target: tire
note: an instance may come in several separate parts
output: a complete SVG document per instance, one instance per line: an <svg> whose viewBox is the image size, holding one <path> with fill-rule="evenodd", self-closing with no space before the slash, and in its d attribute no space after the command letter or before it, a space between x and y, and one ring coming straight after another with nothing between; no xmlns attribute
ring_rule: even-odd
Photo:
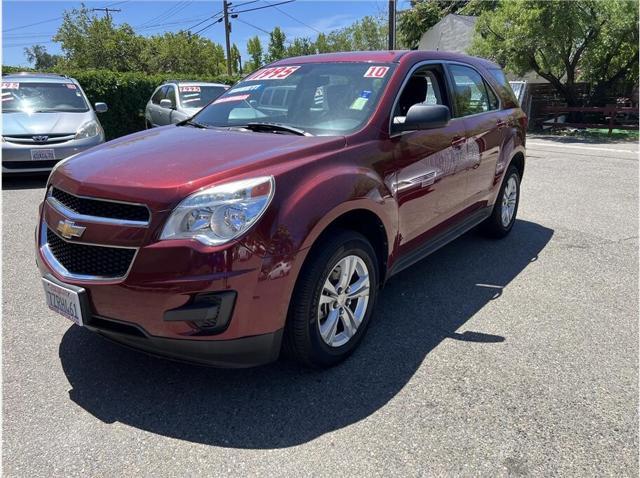
<svg viewBox="0 0 640 478"><path fill-rule="evenodd" d="M145 129L151 129L151 125L149 121L147 120L145 120Z"/></svg>
<svg viewBox="0 0 640 478"><path fill-rule="evenodd" d="M485 235L494 238L502 238L508 235L512 228L517 216L520 196L520 174L516 167L510 166L505 175L502 183L491 214L482 224L481 228ZM506 215L503 220L503 214L507 205L511 201L513 208L512 214L506 213L510 219L506 221ZM515 185L515 196L511 192ZM507 194L510 198L504 199Z"/></svg>
<svg viewBox="0 0 640 478"><path fill-rule="evenodd" d="M375 252L365 237L358 233L337 229L315 247L300 273L292 298L285 328L284 341L284 351L289 357L310 367L321 368L333 366L344 360L356 349L366 332L377 298L379 279L378 263ZM339 286L348 283L353 286L366 284L365 273L368 277L368 298L360 297L350 299L346 289ZM340 273L350 267L354 272L349 282ZM355 297L359 291L364 295L364 286L359 290L351 290L351 297ZM330 291L331 287L338 295L332 296ZM330 326L335 322L335 327Z"/></svg>

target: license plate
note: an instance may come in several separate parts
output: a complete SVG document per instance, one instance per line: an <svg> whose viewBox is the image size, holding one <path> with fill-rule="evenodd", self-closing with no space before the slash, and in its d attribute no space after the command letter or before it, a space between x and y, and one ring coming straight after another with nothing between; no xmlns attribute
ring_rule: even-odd
<svg viewBox="0 0 640 478"><path fill-rule="evenodd" d="M55 153L54 149L31 149L31 160L55 160Z"/></svg>
<svg viewBox="0 0 640 478"><path fill-rule="evenodd" d="M44 278L42 278L46 301L49 308L69 319L81 327L83 324L83 320L79 294L75 291L58 285Z"/></svg>

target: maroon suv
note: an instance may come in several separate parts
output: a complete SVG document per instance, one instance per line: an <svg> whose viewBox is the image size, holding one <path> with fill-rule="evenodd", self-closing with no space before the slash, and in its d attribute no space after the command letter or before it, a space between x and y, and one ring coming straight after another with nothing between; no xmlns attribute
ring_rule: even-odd
<svg viewBox="0 0 640 478"><path fill-rule="evenodd" d="M498 66L486 60L442 52L390 51L319 55L281 60L248 76L192 118L182 123L122 137L57 164L49 180L37 230L37 256L49 307L84 327L125 345L172 358L222 366L251 366L275 360L282 350L311 366L332 366L349 355L359 344L371 318L379 290L386 280L477 225L495 238L507 235L515 221L524 166L526 119Z"/></svg>

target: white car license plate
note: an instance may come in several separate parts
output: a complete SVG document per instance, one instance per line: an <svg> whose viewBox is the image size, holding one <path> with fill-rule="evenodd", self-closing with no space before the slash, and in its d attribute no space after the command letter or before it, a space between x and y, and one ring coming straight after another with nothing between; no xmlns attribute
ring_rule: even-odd
<svg viewBox="0 0 640 478"><path fill-rule="evenodd" d="M71 320L79 326L83 326L82 308L81 310L80 297L76 291L62 287L42 277L45 294L47 304L50 309L58 313Z"/></svg>
<svg viewBox="0 0 640 478"><path fill-rule="evenodd" d="M31 149L31 160L55 160L55 153L54 149Z"/></svg>

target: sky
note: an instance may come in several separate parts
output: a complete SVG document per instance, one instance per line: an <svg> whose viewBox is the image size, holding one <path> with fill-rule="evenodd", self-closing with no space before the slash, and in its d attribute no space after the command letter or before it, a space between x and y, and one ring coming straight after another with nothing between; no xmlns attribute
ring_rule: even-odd
<svg viewBox="0 0 640 478"><path fill-rule="evenodd" d="M325 1L305 0L296 0L289 3L240 14L237 20L232 19L231 41L238 45L244 60L246 56L246 42L250 37L258 35L266 48L269 36L262 30L271 31L276 25L281 27L289 39L298 36L314 38L320 32L328 33L332 30L342 28L367 15L387 15L388 0ZM28 66L23 49L37 43L46 46L48 53L60 53L59 44L50 41L60 24L63 11L79 7L81 2L55 1L2 0L2 65ZM111 14L116 24L125 23L132 25L137 33L147 36L190 28L222 10L222 1L163 1L139 0L119 1L115 0L85 1L87 8L102 8L106 6L122 10ZM200 34L224 46L224 29L222 23L218 23ZM235 0L237 10L266 6L285 0ZM398 1L398 10L408 7L408 0ZM206 22L192 29L193 33L210 23ZM243 2L246 6L240 7Z"/></svg>

